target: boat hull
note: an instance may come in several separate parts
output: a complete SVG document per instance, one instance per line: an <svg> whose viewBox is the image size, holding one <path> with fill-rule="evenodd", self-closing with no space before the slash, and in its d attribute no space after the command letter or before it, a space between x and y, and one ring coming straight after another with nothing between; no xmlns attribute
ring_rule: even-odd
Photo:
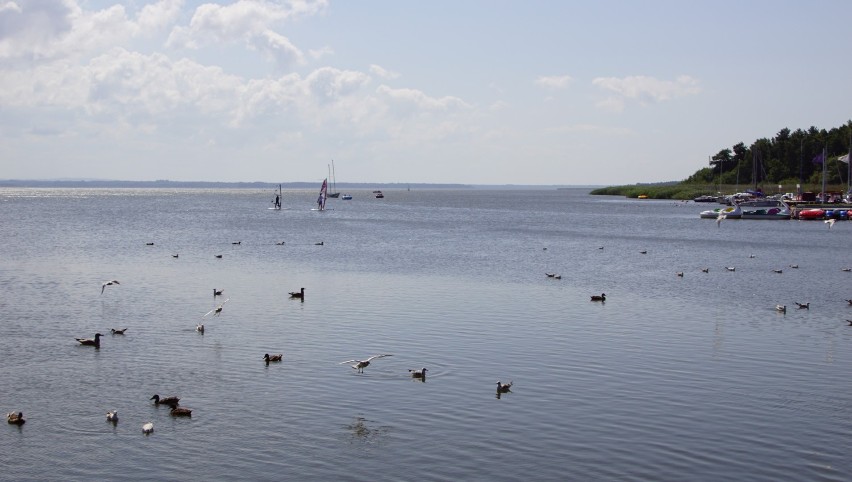
<svg viewBox="0 0 852 482"><path fill-rule="evenodd" d="M718 208L710 210L705 210L700 213L700 217L704 219L716 219L720 214L724 214L726 219L741 219L742 212L739 206L730 206L728 207Z"/></svg>

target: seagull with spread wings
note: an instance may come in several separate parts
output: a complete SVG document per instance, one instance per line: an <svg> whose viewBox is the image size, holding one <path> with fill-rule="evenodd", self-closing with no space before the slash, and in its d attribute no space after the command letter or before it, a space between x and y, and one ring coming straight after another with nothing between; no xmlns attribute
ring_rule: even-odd
<svg viewBox="0 0 852 482"><path fill-rule="evenodd" d="M389 356L393 356L390 354L381 354L372 356L364 360L356 360L356 359L345 361L338 364L352 364L351 367L357 370L358 373L363 373L364 368L370 365L370 362L375 359Z"/></svg>

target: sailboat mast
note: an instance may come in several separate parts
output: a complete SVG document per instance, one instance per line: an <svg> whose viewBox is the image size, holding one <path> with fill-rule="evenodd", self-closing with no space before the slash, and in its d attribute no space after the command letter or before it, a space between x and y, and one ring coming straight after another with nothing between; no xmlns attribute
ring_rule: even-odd
<svg viewBox="0 0 852 482"><path fill-rule="evenodd" d="M333 158L331 162L332 168L332 174L333 192L337 193L336 184L336 179L334 163Z"/></svg>

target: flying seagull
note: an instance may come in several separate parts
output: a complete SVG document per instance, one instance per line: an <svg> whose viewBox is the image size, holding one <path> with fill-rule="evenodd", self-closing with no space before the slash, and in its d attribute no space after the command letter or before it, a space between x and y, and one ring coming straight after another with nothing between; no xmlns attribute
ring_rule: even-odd
<svg viewBox="0 0 852 482"><path fill-rule="evenodd" d="M364 368L370 365L370 362L375 359L389 356L393 356L390 354L381 354L372 356L364 360L350 360L339 363L340 364L351 364L352 368L357 370L358 373L363 373Z"/></svg>
<svg viewBox="0 0 852 482"><path fill-rule="evenodd" d="M223 305L229 301L229 297L215 308L206 313L202 318L203 318L211 314L214 314L214 316L218 316L221 312L223 308Z"/></svg>
<svg viewBox="0 0 852 482"><path fill-rule="evenodd" d="M825 220L824 223L828 224L828 228L830 229L832 228L836 221L836 219L827 219L829 220Z"/></svg>
<svg viewBox="0 0 852 482"><path fill-rule="evenodd" d="M102 289L101 293L102 295L104 291L107 286L116 285L120 284L118 280L110 280L102 283Z"/></svg>

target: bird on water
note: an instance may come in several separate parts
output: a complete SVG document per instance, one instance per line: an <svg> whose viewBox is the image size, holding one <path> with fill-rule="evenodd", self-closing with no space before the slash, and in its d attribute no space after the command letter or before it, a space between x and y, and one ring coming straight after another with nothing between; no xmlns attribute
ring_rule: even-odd
<svg viewBox="0 0 852 482"><path fill-rule="evenodd" d="M100 337L104 335L99 333L95 333L94 338L75 338L81 345L88 346L93 346L99 349L100 343Z"/></svg>
<svg viewBox="0 0 852 482"><path fill-rule="evenodd" d="M354 359L338 363L341 364L352 364L351 367L357 370L358 373L363 373L363 369L370 365L370 362L375 359L384 357L393 356L390 354L381 354L372 356L364 360L358 360Z"/></svg>
<svg viewBox="0 0 852 482"><path fill-rule="evenodd" d="M7 423L15 425L23 425L25 422L22 412L11 412L7 414Z"/></svg>
<svg viewBox="0 0 852 482"><path fill-rule="evenodd" d="M606 300L606 296L605 293L600 294L602 295L592 295L591 297L591 301L596 301L603 302Z"/></svg>
<svg viewBox="0 0 852 482"><path fill-rule="evenodd" d="M271 362L279 362L283 360L283 354L279 354L269 355L268 353L263 356L263 359L267 364Z"/></svg>
<svg viewBox="0 0 852 482"><path fill-rule="evenodd" d="M154 400L155 405L167 405L174 408L178 406L180 398L176 396L164 397L161 398L157 393L150 398L150 400Z"/></svg>
<svg viewBox="0 0 852 482"><path fill-rule="evenodd" d="M305 295L304 297L305 288L303 287L297 292L289 292L289 294L290 298L297 299L304 301Z"/></svg>
<svg viewBox="0 0 852 482"><path fill-rule="evenodd" d="M511 387L513 384L512 380L508 384L503 384L499 381L497 381L497 392L500 393L507 393L511 391Z"/></svg>
<svg viewBox="0 0 852 482"><path fill-rule="evenodd" d="M421 370L411 369L408 370L413 379L414 378L425 379L426 377L427 368L423 367L425 368L419 369Z"/></svg>

